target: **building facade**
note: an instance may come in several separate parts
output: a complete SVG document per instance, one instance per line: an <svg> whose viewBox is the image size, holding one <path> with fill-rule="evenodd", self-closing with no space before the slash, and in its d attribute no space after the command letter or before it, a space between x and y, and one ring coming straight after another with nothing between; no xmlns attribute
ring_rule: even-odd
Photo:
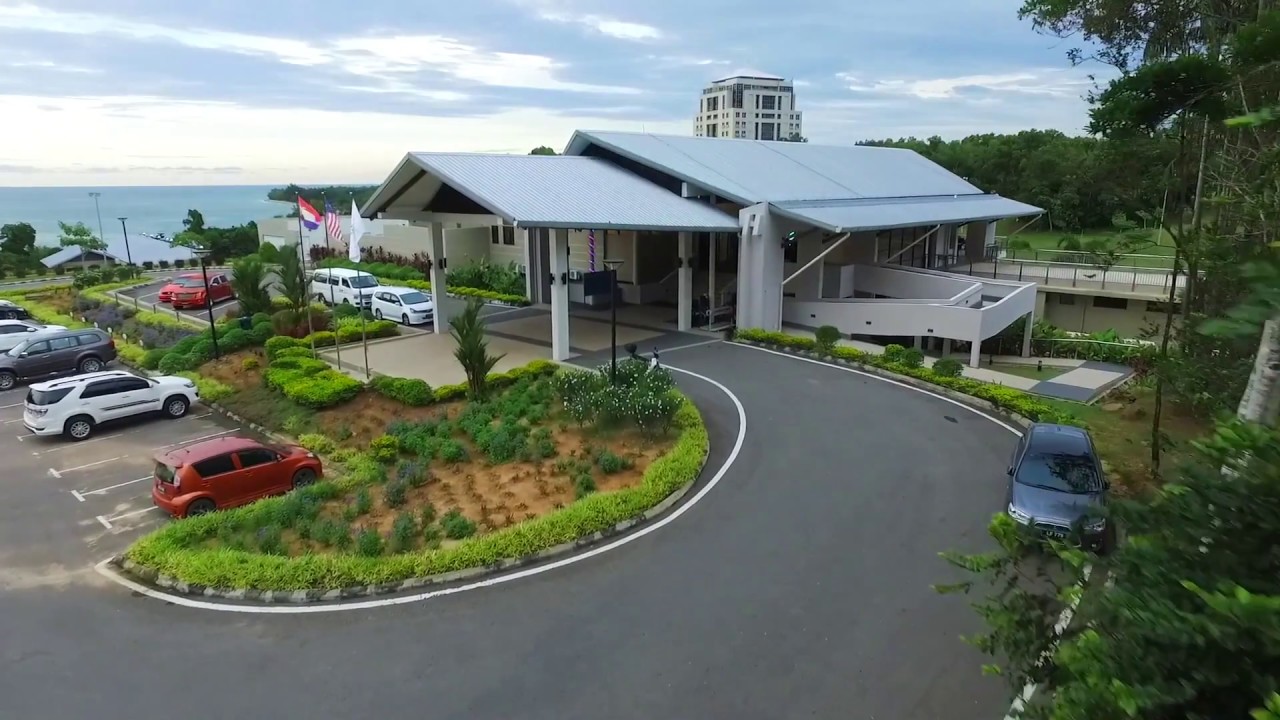
<svg viewBox="0 0 1280 720"><path fill-rule="evenodd" d="M784 78L762 74L735 76L714 81L702 90L694 126L694 135L700 137L717 137L773 141L802 137L802 113L796 109L794 84Z"/></svg>

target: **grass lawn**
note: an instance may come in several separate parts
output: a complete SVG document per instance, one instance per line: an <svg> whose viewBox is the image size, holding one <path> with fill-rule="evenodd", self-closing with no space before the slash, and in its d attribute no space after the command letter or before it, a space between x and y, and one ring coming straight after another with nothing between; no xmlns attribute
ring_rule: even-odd
<svg viewBox="0 0 1280 720"><path fill-rule="evenodd" d="M1154 392L1147 388L1136 388L1131 391L1124 389L1114 392L1093 406L1049 399L1042 400L1074 415L1085 422L1107 466L1113 485L1113 492L1120 496L1138 496L1150 491L1156 484L1150 473L1151 419L1154 402ZM1169 444L1162 454L1161 467L1166 475L1174 471L1189 455L1189 441L1205 436L1212 428L1212 423L1197 417L1177 406L1166 402L1161 429L1168 437Z"/></svg>
<svg viewBox="0 0 1280 720"><path fill-rule="evenodd" d="M230 548L290 556L350 550L364 555L432 549L477 534L488 533L548 514L592 492L610 492L641 484L646 468L673 446L677 433L646 435L631 427L614 429L578 426L567 418L554 398L550 377L519 382L483 403L459 401L412 408L367 388L348 403L316 411L297 405L262 385L262 369L267 363L258 350L246 350L202 366L201 374L232 386L237 392L222 402L235 413L273 428L285 425L291 434L317 433L329 438L334 446L354 451L385 447L384 466L366 463L375 481L314 505L289 504L297 514L265 530L260 527L225 528L204 542L204 548Z"/></svg>
<svg viewBox="0 0 1280 720"><path fill-rule="evenodd" d="M1006 223L1000 224L997 234L1022 240L1030 244L1031 250L1014 251L1012 256L1027 259L1054 260L1058 253L1046 252L1036 253L1040 250L1057 251L1062 249L1060 242L1066 236L1077 238L1083 247L1091 240L1099 238L1106 239L1115 237L1117 233L1101 230L1092 230L1084 232L1058 231L1027 229L1012 235L1021 225ZM1136 266L1164 269L1171 269L1175 247L1171 236L1162 230L1157 234L1152 230L1153 239L1150 243L1131 245L1131 254L1149 256L1144 258L1128 258L1118 264L1125 266Z"/></svg>
<svg viewBox="0 0 1280 720"><path fill-rule="evenodd" d="M1020 377L1038 380L1050 380L1069 371L1074 368L1045 365L1042 370L1037 370L1035 365L1015 363L996 363L989 365L983 365L982 368Z"/></svg>

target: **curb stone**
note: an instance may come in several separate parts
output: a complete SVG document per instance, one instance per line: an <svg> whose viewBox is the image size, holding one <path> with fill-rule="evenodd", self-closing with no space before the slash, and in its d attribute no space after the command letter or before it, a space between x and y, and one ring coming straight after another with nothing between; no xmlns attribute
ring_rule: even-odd
<svg viewBox="0 0 1280 720"><path fill-rule="evenodd" d="M193 595L222 600L269 604L311 604L386 595L480 578L566 556L620 535L646 524L666 512L682 500L701 478L711 454L708 448L694 477L642 514L619 522L608 528L522 557L502 559L489 565L463 569L395 582L329 589L316 588L290 591L268 591L245 588L218 588L190 584L134 562L123 553L113 556L108 562L124 574L142 582L183 595ZM244 422L236 415L212 403L211 408L239 422ZM281 437L249 422L250 427L275 438Z"/></svg>
<svg viewBox="0 0 1280 720"><path fill-rule="evenodd" d="M731 340L729 344L734 344L758 347L819 361L827 365L849 367L866 373L897 382L938 395L1009 420L1023 429L1030 427L1034 423L1030 419L1000 407L992 402L911 377L895 373L876 367L841 358L831 358L815 351L804 350L751 340Z"/></svg>

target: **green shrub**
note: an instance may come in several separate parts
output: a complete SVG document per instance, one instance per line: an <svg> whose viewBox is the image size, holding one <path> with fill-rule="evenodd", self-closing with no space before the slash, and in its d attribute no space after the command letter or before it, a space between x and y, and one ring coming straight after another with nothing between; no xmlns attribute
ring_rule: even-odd
<svg viewBox="0 0 1280 720"><path fill-rule="evenodd" d="M122 342L117 344L117 352L120 360L126 364L139 367L147 352L142 346L127 342Z"/></svg>
<svg viewBox="0 0 1280 720"><path fill-rule="evenodd" d="M436 508L428 500L420 509L420 515L421 523L424 528L431 525L435 520L437 516Z"/></svg>
<svg viewBox="0 0 1280 720"><path fill-rule="evenodd" d="M270 525L258 529L256 533L256 540L258 552L269 555L285 555L285 550L282 539L282 532L280 527L275 525Z"/></svg>
<svg viewBox="0 0 1280 720"><path fill-rule="evenodd" d="M406 552L412 549L416 538L419 533L419 527L412 513L404 512L396 516L390 535L389 551L393 553L399 553Z"/></svg>
<svg viewBox="0 0 1280 720"><path fill-rule="evenodd" d="M899 363L910 368L919 368L923 366L924 354L919 348L908 348L902 354Z"/></svg>
<svg viewBox="0 0 1280 720"><path fill-rule="evenodd" d="M470 537L475 534L477 528L475 523L465 517L458 508L453 508L444 514L440 521L441 526L446 537L450 539L459 540Z"/></svg>
<svg viewBox="0 0 1280 720"><path fill-rule="evenodd" d="M426 469L422 463L409 460L403 460L397 465L396 472L396 479L401 482L406 484L410 487L415 488L421 487L426 484L429 478Z"/></svg>
<svg viewBox="0 0 1280 720"><path fill-rule="evenodd" d="M425 381L418 379L377 376L370 382L370 386L377 392L391 399L410 406L426 406L435 401L435 396L431 387Z"/></svg>
<svg viewBox="0 0 1280 720"><path fill-rule="evenodd" d="M399 439L392 435L385 434L375 438L370 442L369 449L370 456L375 460L382 463L387 463L394 462L400 452L400 446Z"/></svg>
<svg viewBox="0 0 1280 720"><path fill-rule="evenodd" d="M615 474L629 469L633 467L633 463L630 459L622 457L606 449L599 452L596 456L596 461L601 470L606 474Z"/></svg>
<svg viewBox="0 0 1280 720"><path fill-rule="evenodd" d="M161 357L156 369L161 373L167 375L174 375L180 372L192 370L201 364L203 361L192 355L170 352Z"/></svg>
<svg viewBox="0 0 1280 720"><path fill-rule="evenodd" d="M224 331L219 338L219 344L220 350L224 353L231 353L250 346L252 342L247 331L234 326L234 328Z"/></svg>
<svg viewBox="0 0 1280 720"><path fill-rule="evenodd" d="M358 517L366 514L371 511L373 504L372 497L367 487L362 487L357 491L353 506Z"/></svg>
<svg viewBox="0 0 1280 720"><path fill-rule="evenodd" d="M476 436L476 442L492 464L500 464L523 458L526 453L528 430L526 426L512 422L504 422L499 425L486 427Z"/></svg>
<svg viewBox="0 0 1280 720"><path fill-rule="evenodd" d="M281 423L281 429L286 433L292 435L298 435L311 426L311 419L301 414L293 414L285 418Z"/></svg>
<svg viewBox="0 0 1280 720"><path fill-rule="evenodd" d="M445 439L440 444L438 454L440 459L445 462L453 464L464 462L467 458L467 453L465 448L459 441L452 439Z"/></svg>
<svg viewBox="0 0 1280 720"><path fill-rule="evenodd" d="M963 364L959 361L953 358L944 358L935 362L932 367L932 371L938 376L948 378L957 378L962 376L963 372Z"/></svg>
<svg viewBox="0 0 1280 720"><path fill-rule="evenodd" d="M383 540L376 530L369 528L360 531L356 539L355 550L356 554L365 557L377 557L383 554L384 550L384 545Z"/></svg>
<svg viewBox="0 0 1280 720"><path fill-rule="evenodd" d="M250 356L242 359L241 366L242 370L247 371L256 369L261 365L257 357Z"/></svg>
<svg viewBox="0 0 1280 720"><path fill-rule="evenodd" d="M594 478L589 470L578 473L574 480L575 496L579 500L595 492L597 488Z"/></svg>
<svg viewBox="0 0 1280 720"><path fill-rule="evenodd" d="M538 427L533 430L530 435L529 442L530 453L534 458L543 459L554 457L556 454L556 447L549 428L543 427Z"/></svg>
<svg viewBox="0 0 1280 720"><path fill-rule="evenodd" d="M214 379L201 376L193 372L181 372L176 374L195 383L201 400L207 403L214 403L226 398L235 392L234 388Z"/></svg>
<svg viewBox="0 0 1280 720"><path fill-rule="evenodd" d="M386 505L390 508L398 508L403 506L407 500L407 485L398 479L387 483L384 488L383 499Z"/></svg>
<svg viewBox="0 0 1280 720"><path fill-rule="evenodd" d="M320 434L311 433L298 436L298 444L310 451L322 455L327 455L332 452L336 447L335 443L327 437Z"/></svg>
<svg viewBox="0 0 1280 720"><path fill-rule="evenodd" d="M275 359L278 353L287 348L308 348L309 344L305 341L283 335L271 337L265 341L265 349L267 357L269 361Z"/></svg>
<svg viewBox="0 0 1280 720"><path fill-rule="evenodd" d="M828 325L823 325L815 330L815 343L819 350L828 353L834 348L842 336L838 328Z"/></svg>

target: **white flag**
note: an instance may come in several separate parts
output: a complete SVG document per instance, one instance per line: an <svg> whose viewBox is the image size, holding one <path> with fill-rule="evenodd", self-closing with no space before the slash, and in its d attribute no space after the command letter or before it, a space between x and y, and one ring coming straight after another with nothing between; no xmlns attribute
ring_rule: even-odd
<svg viewBox="0 0 1280 720"><path fill-rule="evenodd" d="M354 262L360 262L362 254L360 244L363 237L368 231L365 225L365 220L360 214L358 208L353 198L352 202L351 225L349 241L349 259Z"/></svg>

